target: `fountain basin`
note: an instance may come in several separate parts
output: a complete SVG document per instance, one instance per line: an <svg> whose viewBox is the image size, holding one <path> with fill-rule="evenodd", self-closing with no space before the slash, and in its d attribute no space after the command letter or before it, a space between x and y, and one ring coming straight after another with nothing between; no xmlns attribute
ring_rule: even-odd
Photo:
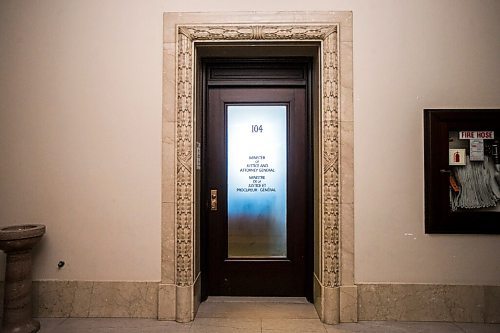
<svg viewBox="0 0 500 333"><path fill-rule="evenodd" d="M46 229L45 225L33 224L27 224L21 225L9 226L0 228L0 249L7 253L11 252L27 250L31 249L39 240L44 234Z"/></svg>

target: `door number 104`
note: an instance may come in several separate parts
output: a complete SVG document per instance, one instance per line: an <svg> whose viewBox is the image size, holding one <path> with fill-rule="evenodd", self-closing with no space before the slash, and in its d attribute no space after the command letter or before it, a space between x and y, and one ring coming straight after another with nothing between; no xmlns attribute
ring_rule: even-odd
<svg viewBox="0 0 500 333"><path fill-rule="evenodd" d="M263 131L263 126L261 125L252 125L251 127L252 133L260 133L258 132L262 133Z"/></svg>

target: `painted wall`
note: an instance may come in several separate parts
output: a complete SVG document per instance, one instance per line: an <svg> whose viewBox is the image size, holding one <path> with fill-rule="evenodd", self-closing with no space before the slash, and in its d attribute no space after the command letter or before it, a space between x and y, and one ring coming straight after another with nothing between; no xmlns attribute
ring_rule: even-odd
<svg viewBox="0 0 500 333"><path fill-rule="evenodd" d="M426 107L500 107L500 20L500 1L451 0L399 1L394 0L362 1L289 0L238 2L233 0L133 1L27 1L2 0L0 9L0 225L40 222L47 225L48 232L36 255L35 279L114 280L160 280L160 230L162 63L162 11L351 10L354 16L355 206L355 277L357 282L500 284L500 236L431 236L423 234L423 164L422 109ZM56 268L60 259L68 264L61 271Z"/></svg>
<svg viewBox="0 0 500 333"><path fill-rule="evenodd" d="M35 279L114 280L160 280L161 108L162 8L145 2L131 2L125 6L119 1L62 1L1 1L0 6L0 182L0 220L2 225L17 223L42 223L47 225L47 234L36 255ZM66 262L65 269L56 269L59 259Z"/></svg>

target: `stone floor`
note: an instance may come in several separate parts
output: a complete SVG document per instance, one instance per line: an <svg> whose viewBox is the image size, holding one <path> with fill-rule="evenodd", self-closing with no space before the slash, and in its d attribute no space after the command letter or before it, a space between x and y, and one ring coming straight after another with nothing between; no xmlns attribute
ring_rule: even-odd
<svg viewBox="0 0 500 333"><path fill-rule="evenodd" d="M302 299L296 298L284 299L257 299L211 298L206 302L202 303L199 310L195 321L184 324L168 321L159 321L151 319L125 319L113 318L91 319L69 318L39 318L42 325L41 333L136 333L227 333L231 332L244 333L354 333L362 332L379 333L500 333L500 324L442 323L418 322L362 322L353 324L325 325L320 322L313 306Z"/></svg>

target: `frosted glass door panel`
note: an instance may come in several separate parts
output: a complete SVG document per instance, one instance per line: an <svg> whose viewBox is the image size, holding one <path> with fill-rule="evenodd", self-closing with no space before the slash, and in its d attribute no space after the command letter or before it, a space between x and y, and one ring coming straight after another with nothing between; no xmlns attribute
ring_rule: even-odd
<svg viewBox="0 0 500 333"><path fill-rule="evenodd" d="M256 106L240 105L229 105L227 110L228 180L228 258L254 257L258 258L275 257L286 257L287 253L286 232L287 192L287 107L282 105L260 105Z"/></svg>

